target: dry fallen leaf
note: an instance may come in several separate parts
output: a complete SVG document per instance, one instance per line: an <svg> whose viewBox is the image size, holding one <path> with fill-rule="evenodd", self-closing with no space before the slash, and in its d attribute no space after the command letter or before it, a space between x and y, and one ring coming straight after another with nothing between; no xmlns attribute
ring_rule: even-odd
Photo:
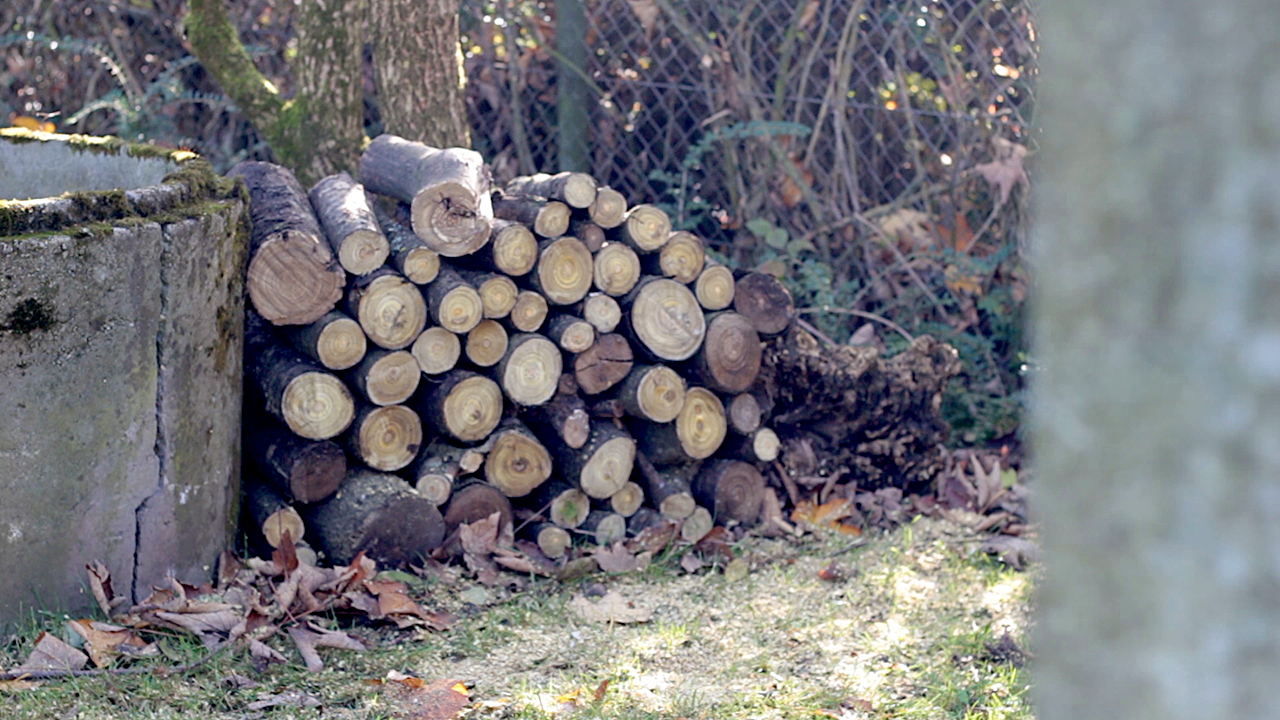
<svg viewBox="0 0 1280 720"><path fill-rule="evenodd" d="M749 575L750 569L749 562L744 558L739 557L734 559L728 563L724 570L725 581L733 583L738 582L744 579Z"/></svg>
<svg viewBox="0 0 1280 720"><path fill-rule="evenodd" d="M801 501L795 508L790 517L791 521L797 523L806 523L812 526L836 531L846 535L857 536L862 534L861 528L843 523L839 521L854 514L851 500L845 498L838 498L819 505L807 500Z"/></svg>
<svg viewBox="0 0 1280 720"><path fill-rule="evenodd" d="M60 639L46 632L42 632L38 638L35 647L28 657L17 669L34 671L47 670L78 670L83 669L89 660L88 656Z"/></svg>
<svg viewBox="0 0 1280 720"><path fill-rule="evenodd" d="M594 603L580 595L574 597L570 603L570 608L579 615L588 621L603 623L629 623L648 622L652 617L653 611L649 609L636 607L616 591L611 591L598 601Z"/></svg>
<svg viewBox="0 0 1280 720"><path fill-rule="evenodd" d="M705 564L697 554L693 553L686 553L681 559L679 564L686 573L692 574L703 568Z"/></svg>
<svg viewBox="0 0 1280 720"><path fill-rule="evenodd" d="M1041 550L1034 542L1022 537L1014 537L1006 535L999 535L988 538L981 546L982 551L996 556L1003 562L1020 571L1029 563L1039 562L1041 555Z"/></svg>
<svg viewBox="0 0 1280 720"><path fill-rule="evenodd" d="M991 162L975 166L974 170L980 174L992 185L1000 189L999 207L1006 203L1014 186L1019 183L1029 183L1024 167L1024 159L1028 151L1027 147L996 136L993 141L996 158Z"/></svg>
<svg viewBox="0 0 1280 720"><path fill-rule="evenodd" d="M105 615L109 617L113 609L114 594L108 569L100 562L96 560L86 566L89 576L89 583L91 591L99 607Z"/></svg>
<svg viewBox="0 0 1280 720"><path fill-rule="evenodd" d="M259 696L259 700L247 705L246 709L252 711L261 710L274 707L318 707L323 704L318 698L298 690L289 690L282 693Z"/></svg>
<svg viewBox="0 0 1280 720"><path fill-rule="evenodd" d="M601 570L611 573L621 573L630 572L647 568L652 554L645 551L639 555L633 555L626 547L623 541L617 541L610 547L598 547L593 553Z"/></svg>
<svg viewBox="0 0 1280 720"><path fill-rule="evenodd" d="M296 626L288 629L288 633L295 643L309 672L316 673L322 671L324 664L315 648L323 647L363 651L367 648L361 640L348 634L325 629L309 622L305 628Z"/></svg>
<svg viewBox="0 0 1280 720"><path fill-rule="evenodd" d="M460 680L444 679L428 683L418 678L393 673L383 685L383 694L393 716L413 720L451 720L471 704L468 690Z"/></svg>
<svg viewBox="0 0 1280 720"><path fill-rule="evenodd" d="M251 638L249 642L250 657L252 665L257 672L265 672L270 665L275 664L283 664L287 662L285 656L256 638Z"/></svg>
<svg viewBox="0 0 1280 720"><path fill-rule="evenodd" d="M0 693L7 692L26 691L38 689L42 684L41 682L18 679L16 680L0 680Z"/></svg>
<svg viewBox="0 0 1280 720"><path fill-rule="evenodd" d="M107 667L122 651L121 645L129 644L136 650L146 647L147 643L135 635L132 629L86 619L68 621L68 627L85 640L85 649L96 667Z"/></svg>

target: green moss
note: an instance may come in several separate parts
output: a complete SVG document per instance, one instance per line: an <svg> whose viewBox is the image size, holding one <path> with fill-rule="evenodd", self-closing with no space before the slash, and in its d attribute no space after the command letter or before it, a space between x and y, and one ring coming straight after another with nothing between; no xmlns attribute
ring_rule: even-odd
<svg viewBox="0 0 1280 720"><path fill-rule="evenodd" d="M57 322L52 304L36 298L26 298L18 303L8 315L4 328L10 332L19 335L26 335L36 331L43 331L48 330L55 326Z"/></svg>

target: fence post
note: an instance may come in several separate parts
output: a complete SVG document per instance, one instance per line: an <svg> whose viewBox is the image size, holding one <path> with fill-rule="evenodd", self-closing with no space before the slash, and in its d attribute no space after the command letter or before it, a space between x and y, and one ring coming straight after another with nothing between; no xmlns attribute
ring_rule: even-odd
<svg viewBox="0 0 1280 720"><path fill-rule="evenodd" d="M557 61L557 142L559 171L590 171L588 150L590 90L581 74L587 66L588 50L586 42L587 26L584 0L556 0L556 46L560 56Z"/></svg>

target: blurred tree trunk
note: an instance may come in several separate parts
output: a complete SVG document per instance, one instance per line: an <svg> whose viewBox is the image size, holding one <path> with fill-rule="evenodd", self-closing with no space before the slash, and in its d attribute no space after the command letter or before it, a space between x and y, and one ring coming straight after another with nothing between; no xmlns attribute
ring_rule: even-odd
<svg viewBox="0 0 1280 720"><path fill-rule="evenodd" d="M463 91L462 57L459 46L459 22L460 0L371 0L371 29L375 38L374 55L375 75L379 89L379 107L386 132L421 141L434 147L470 147L469 128Z"/></svg>
<svg viewBox="0 0 1280 720"><path fill-rule="evenodd" d="M1280 4L1272 0L1177 0L1163 5L1141 0L1041 2L1044 141L1037 247L1042 274L1037 348L1046 370L1036 389L1035 421L1048 578L1041 597L1036 676L1040 720L1103 718L1179 720L1280 717L1280 444Z"/></svg>

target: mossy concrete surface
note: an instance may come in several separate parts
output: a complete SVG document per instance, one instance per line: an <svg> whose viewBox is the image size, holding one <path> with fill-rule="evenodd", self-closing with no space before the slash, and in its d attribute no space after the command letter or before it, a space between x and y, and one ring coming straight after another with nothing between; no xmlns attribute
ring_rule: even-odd
<svg viewBox="0 0 1280 720"><path fill-rule="evenodd" d="M113 574L117 592L141 591L170 572L189 583L207 579L218 554L231 540L239 478L243 273L247 250L247 216L241 188L216 176L206 162L191 155L104 139L90 139L0 130L0 164L19 166L53 162L70 165L84 159L144 167L116 175L116 182L140 178L151 185L108 187L20 201L0 200L0 378L0 526L0 561L9 581L0 586L0 621L15 620L34 609L71 610L94 602L84 590L86 563L101 559Z"/></svg>

